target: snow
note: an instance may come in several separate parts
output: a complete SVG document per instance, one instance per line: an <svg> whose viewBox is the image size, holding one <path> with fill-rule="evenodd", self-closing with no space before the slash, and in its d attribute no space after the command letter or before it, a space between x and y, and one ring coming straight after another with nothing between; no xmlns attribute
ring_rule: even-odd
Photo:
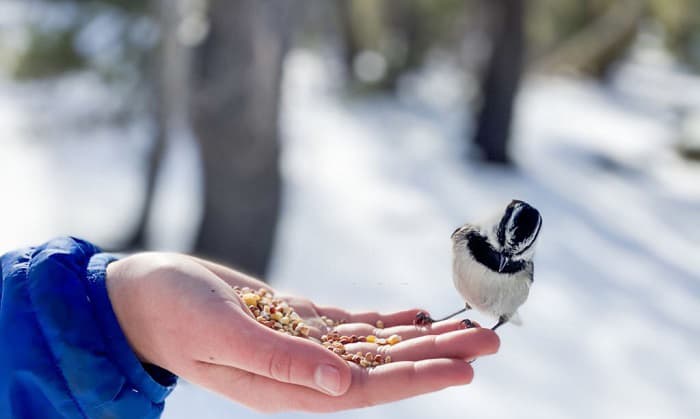
<svg viewBox="0 0 700 419"><path fill-rule="evenodd" d="M328 66L315 54L297 49L288 58L282 111L284 204L270 281L279 289L307 296L322 304L387 311L420 306L438 315L450 312L463 304L451 284L449 235L459 224L480 219L504 207L513 198L525 199L543 212L544 224L536 256L536 275L530 299L520 311L525 325L499 328L502 344L499 354L476 361L474 383L387 405L329 415L338 418L532 418L589 417L692 418L700 411L700 301L700 165L679 158L673 148L677 129L670 107L694 105L678 88L661 89L649 81L632 88L625 73L640 80L661 80L659 67L637 62L620 71L609 87L582 80L529 77L518 101L514 148L518 169L492 168L467 159L464 133L466 98L452 77L414 77L432 84L410 86L397 98L353 98L340 95ZM0 82L0 176L5 190L0 217L0 251L40 241L54 234L76 233L101 243L117 243L129 230L142 193L138 175L141 163L133 157L143 152L143 130L92 129L67 140L51 130L31 133L35 107L26 88ZM162 181L154 243L161 248L187 250L200 210L196 203L199 174L190 137L181 134L173 145ZM164 419L264 417L190 384L181 383L167 402ZM683 74L685 94L697 100L698 77ZM275 417L294 418L311 415L286 412ZM85 205L77 217L70 205ZM677 70L664 67L670 78ZM50 98L64 97L48 91Z"/></svg>

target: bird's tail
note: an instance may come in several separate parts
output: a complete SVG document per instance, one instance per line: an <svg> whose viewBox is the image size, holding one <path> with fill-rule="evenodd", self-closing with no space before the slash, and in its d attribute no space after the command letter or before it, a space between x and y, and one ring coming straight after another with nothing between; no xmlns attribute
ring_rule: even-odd
<svg viewBox="0 0 700 419"><path fill-rule="evenodd" d="M522 326L523 322L518 312L516 312L509 318L509 322L517 326Z"/></svg>

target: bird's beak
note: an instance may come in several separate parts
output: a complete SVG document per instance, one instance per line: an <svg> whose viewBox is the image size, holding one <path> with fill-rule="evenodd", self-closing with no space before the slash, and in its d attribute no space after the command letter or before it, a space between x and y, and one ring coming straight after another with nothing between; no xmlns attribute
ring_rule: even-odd
<svg viewBox="0 0 700 419"><path fill-rule="evenodd" d="M503 270L508 263L509 262L509 258L508 256L500 255L499 266L498 270L500 274L501 272L502 274Z"/></svg>

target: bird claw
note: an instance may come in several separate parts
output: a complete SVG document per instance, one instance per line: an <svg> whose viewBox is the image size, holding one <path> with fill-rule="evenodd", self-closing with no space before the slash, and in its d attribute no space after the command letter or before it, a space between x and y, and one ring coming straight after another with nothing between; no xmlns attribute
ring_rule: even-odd
<svg viewBox="0 0 700 419"><path fill-rule="evenodd" d="M421 326L426 325L432 324L434 321L430 316L428 313L421 311L417 313L413 323L415 325Z"/></svg>
<svg viewBox="0 0 700 419"><path fill-rule="evenodd" d="M460 322L460 324L464 325L465 330L466 329L477 328L481 327L478 323L467 318Z"/></svg>

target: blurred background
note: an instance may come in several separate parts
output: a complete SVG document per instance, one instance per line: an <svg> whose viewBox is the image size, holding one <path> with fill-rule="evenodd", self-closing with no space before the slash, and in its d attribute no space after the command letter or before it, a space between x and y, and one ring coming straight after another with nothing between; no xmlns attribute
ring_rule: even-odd
<svg viewBox="0 0 700 419"><path fill-rule="evenodd" d="M67 234L82 236L111 251L168 250L200 254L262 277L277 287L330 305L387 311L421 306L437 316L459 309L463 302L452 288L449 234L458 226L502 210L512 198L525 199L541 211L544 219L530 300L520 311L526 325L501 328L501 353L478 361L473 384L388 405L329 415L340 418L615 418L695 418L700 410L700 78L700 0L287 0L92 0L2 0L0 10L0 252ZM262 417L183 381L166 404L165 419Z"/></svg>

